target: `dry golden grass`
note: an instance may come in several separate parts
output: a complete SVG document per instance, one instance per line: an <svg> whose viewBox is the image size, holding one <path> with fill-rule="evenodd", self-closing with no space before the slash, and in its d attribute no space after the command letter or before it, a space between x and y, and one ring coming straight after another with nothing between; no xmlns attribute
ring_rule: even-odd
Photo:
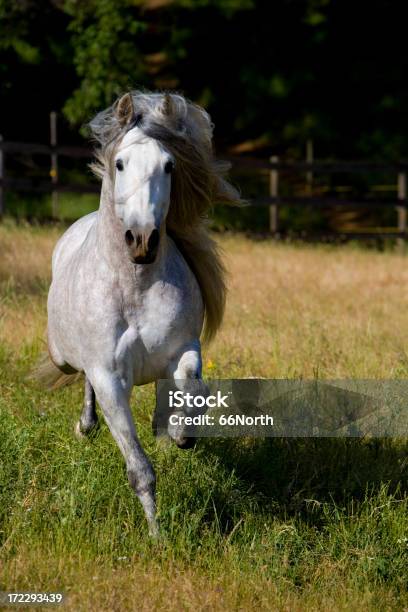
<svg viewBox="0 0 408 612"><path fill-rule="evenodd" d="M10 221L0 226L0 246L1 250L0 273L0 282L3 283L12 281L14 287L21 291L29 292L38 289L38 283L50 277L52 251L58 238L61 233L61 229L55 227L37 228L27 224L16 225Z"/></svg>
<svg viewBox="0 0 408 612"><path fill-rule="evenodd" d="M345 377L368 378L400 377L408 372L408 268L405 256L390 252L383 253L347 247L332 247L276 244L268 241L255 242L240 236L220 237L229 270L229 294L223 327L216 340L204 351L209 372L218 376L304 377L340 378ZM61 230L53 228L16 227L10 224L0 228L0 283L2 299L0 303L0 333L3 340L16 348L42 334L46 324L45 307L46 292L50 277L50 265L52 250Z"/></svg>
<svg viewBox="0 0 408 612"><path fill-rule="evenodd" d="M0 339L16 349L25 343L30 342L39 337L43 337L46 324L46 312L45 308L46 292L50 277L52 251L62 229L50 228L34 228L28 225L17 226L10 222L0 226Z"/></svg>
<svg viewBox="0 0 408 612"><path fill-rule="evenodd" d="M365 378L397 377L407 373L408 319L408 270L406 257L393 253L382 253L348 247L299 246L250 241L240 237L225 237L220 241L226 253L230 275L230 290L224 326L209 352L218 367L216 372L249 376L262 376L275 378L298 377L311 378L315 377L334 378L348 377Z"/></svg>
<svg viewBox="0 0 408 612"><path fill-rule="evenodd" d="M354 594L339 584L331 585L331 572L338 569L327 565L320 568L318 580L308 588L296 592L289 585L286 591L277 588L272 578L262 573L248 581L242 576L227 572L214 575L175 563L148 563L136 557L127 559L113 566L76 556L63 558L57 565L54 558L44 558L44 550L34 551L27 548L24 553L14 558L7 572L12 574L17 584L25 584L27 572L38 584L48 584L48 591L60 592L60 586L63 582L71 585L64 593L64 610L75 612L92 610L118 612L129 610L145 612L164 610L171 612L192 610L196 612L229 611L235 610L244 611L256 610L263 611L280 610L286 612L320 611L326 609L348 612L352 610L375 610L380 601L382 609L393 609L393 600L380 588ZM43 555L40 563L38 555Z"/></svg>

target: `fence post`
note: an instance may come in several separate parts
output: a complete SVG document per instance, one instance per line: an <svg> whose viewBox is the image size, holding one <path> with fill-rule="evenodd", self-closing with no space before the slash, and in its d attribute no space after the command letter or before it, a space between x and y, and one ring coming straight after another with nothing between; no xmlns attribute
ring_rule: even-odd
<svg viewBox="0 0 408 612"><path fill-rule="evenodd" d="M4 199L5 189L2 181L3 181L5 177L4 166L4 152L1 146L1 144L3 141L3 136L0 134L0 221L3 216L5 211L5 204Z"/></svg>
<svg viewBox="0 0 408 612"><path fill-rule="evenodd" d="M270 232L275 236L277 236L279 228L278 209L278 203L276 202L270 204L269 211L269 224ZM269 185L269 193L270 197L277 198L278 196L279 182L279 178L278 169L273 168L270 170ZM270 163L278 163L279 159L278 156L270 156Z"/></svg>
<svg viewBox="0 0 408 612"><path fill-rule="evenodd" d="M306 163L313 163L314 159L314 153L313 140L309 138L306 143ZM313 171L307 171L306 176L306 180L307 192L311 197L313 190Z"/></svg>
<svg viewBox="0 0 408 612"><path fill-rule="evenodd" d="M398 217L398 231L401 232L406 233L407 227L407 206L406 208L407 200L407 177L405 172L399 172L398 177L398 200L402 203L397 207ZM402 251L404 247L405 241L405 236L397 239L397 246L400 251Z"/></svg>
<svg viewBox="0 0 408 612"><path fill-rule="evenodd" d="M53 110L50 114L50 143L52 147L56 147L57 143L57 113ZM54 149L51 154L51 168L50 172L51 180L53 185L57 185L58 181L58 158L56 150ZM55 190L53 190L51 195L52 199L52 214L53 218L57 218L58 214L58 192Z"/></svg>

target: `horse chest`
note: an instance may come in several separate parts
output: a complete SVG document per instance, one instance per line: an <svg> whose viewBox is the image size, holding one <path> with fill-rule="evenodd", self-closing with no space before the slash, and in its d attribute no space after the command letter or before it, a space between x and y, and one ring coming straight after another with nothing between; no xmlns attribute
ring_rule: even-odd
<svg viewBox="0 0 408 612"><path fill-rule="evenodd" d="M191 305L181 290L171 286L166 286L158 283L152 290L135 300L134 304L130 304L125 313L126 324L127 328L122 341L126 346L126 350L132 354L137 361L141 358L153 357L159 354L167 355L175 350L179 344L184 342L185 337L191 333L190 317Z"/></svg>
<svg viewBox="0 0 408 612"><path fill-rule="evenodd" d="M183 344L188 330L182 328L182 319L179 307L175 304L164 301L153 309L141 307L130 313L125 329L117 340L115 355L117 366L125 371L130 366L133 376L133 384L139 385L160 378L166 377L166 369L169 361L178 350L179 346Z"/></svg>

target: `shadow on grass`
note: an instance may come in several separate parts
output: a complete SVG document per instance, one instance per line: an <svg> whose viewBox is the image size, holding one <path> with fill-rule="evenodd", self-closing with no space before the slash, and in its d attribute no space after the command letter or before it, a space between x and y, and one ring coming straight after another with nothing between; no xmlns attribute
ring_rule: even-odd
<svg viewBox="0 0 408 612"><path fill-rule="evenodd" d="M225 468L232 471L255 499L260 511L273 512L275 516L285 519L295 515L307 521L313 516L313 524L319 524L318 507L326 503L333 503L344 508L364 500L367 495L374 495L386 486L387 492L401 499L408 490L408 441L400 439L372 439L368 440L353 438L344 439L332 438L268 438L264 439L205 439L199 443L207 455L216 456Z"/></svg>

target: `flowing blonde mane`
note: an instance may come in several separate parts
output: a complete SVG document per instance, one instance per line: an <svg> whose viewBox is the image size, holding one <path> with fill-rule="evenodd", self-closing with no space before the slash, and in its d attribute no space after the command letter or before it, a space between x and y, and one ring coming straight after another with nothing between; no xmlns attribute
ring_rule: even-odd
<svg viewBox="0 0 408 612"><path fill-rule="evenodd" d="M171 93L149 93L133 91L119 100L111 107L97 115L90 124L92 134L99 144L96 154L97 162L91 166L98 176L113 178L114 170L113 160L117 146L127 131L136 125L148 136L160 141L175 158L176 164L172 178L171 201L166 225L168 234L172 237L194 273L201 289L205 311L203 339L208 341L214 336L222 321L226 295L225 271L217 245L208 230L208 214L214 203L241 204L239 193L223 178L229 166L214 159L212 143L213 125L206 111L178 94ZM125 99L133 109L126 122L121 119L118 109Z"/></svg>

